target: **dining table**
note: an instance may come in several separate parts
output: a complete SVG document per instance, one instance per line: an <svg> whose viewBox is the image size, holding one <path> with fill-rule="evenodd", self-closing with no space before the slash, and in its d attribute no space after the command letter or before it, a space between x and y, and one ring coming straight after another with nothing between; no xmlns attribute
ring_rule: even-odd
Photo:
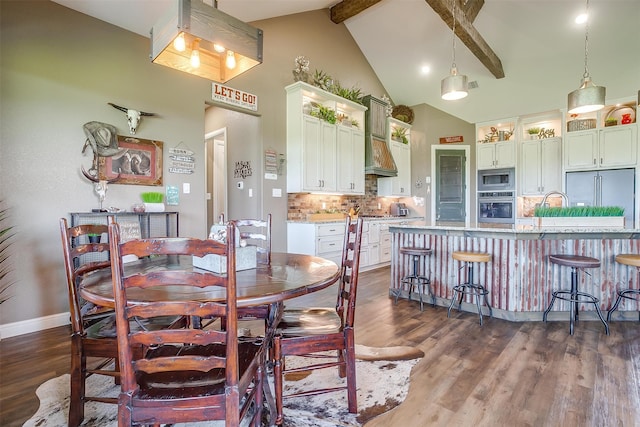
<svg viewBox="0 0 640 427"><path fill-rule="evenodd" d="M257 264L257 268L236 271L237 303L239 307L249 307L277 303L322 290L336 282L339 277L340 269L333 261L311 255L271 252L271 264ZM187 291L181 286L165 285L161 287L153 287L142 289L131 289L126 296L130 303L141 303L159 301L221 301L225 299L225 290L194 287ZM79 284L79 293L81 297L97 305L108 307L114 307L113 287L111 277L111 272L109 268L95 271L82 277ZM137 273L163 269L193 271L203 270L192 266L192 256L163 256L142 259L124 264L125 276Z"/></svg>
<svg viewBox="0 0 640 427"><path fill-rule="evenodd" d="M274 332L284 301L325 289L335 283L340 278L340 268L334 261L310 255L272 252L270 264L257 264L256 268L236 271L237 304L239 308L248 308L269 306L265 339L269 339ZM193 287L186 290L184 286L164 285L160 287L133 288L128 291L127 296L128 303L139 304L157 301L224 301L225 292L219 288L201 288ZM115 307L110 267L82 275L78 284L80 297L100 306ZM125 276L156 270L169 270L204 271L192 265L192 256L161 256L141 259L124 264ZM274 425L275 415L275 402L268 383L265 382L265 396L270 412L270 425Z"/></svg>

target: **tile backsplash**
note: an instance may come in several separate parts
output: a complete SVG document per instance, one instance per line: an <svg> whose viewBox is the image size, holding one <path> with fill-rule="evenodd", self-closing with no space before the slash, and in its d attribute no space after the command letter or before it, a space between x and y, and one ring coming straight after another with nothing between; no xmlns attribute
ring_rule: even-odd
<svg viewBox="0 0 640 427"><path fill-rule="evenodd" d="M365 175L365 194L361 196L353 195L331 195L296 193L288 193L288 220L306 220L307 214L327 212L328 213L335 213L339 212L348 213L350 208L360 206L360 214L365 215L388 215L391 202L397 201L397 198L377 197L377 176L371 175Z"/></svg>

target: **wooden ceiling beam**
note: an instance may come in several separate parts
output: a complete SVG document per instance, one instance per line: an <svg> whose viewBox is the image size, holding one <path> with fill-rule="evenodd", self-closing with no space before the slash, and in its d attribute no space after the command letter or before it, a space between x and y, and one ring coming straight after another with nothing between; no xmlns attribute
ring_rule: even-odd
<svg viewBox="0 0 640 427"><path fill-rule="evenodd" d="M455 34L469 49L478 59L497 79L504 78L505 76L501 61L497 55L486 42L472 24L465 14L459 0L453 0L458 2L456 9L456 23ZM447 25L451 29L453 25L453 18L450 1L445 0L425 0Z"/></svg>
<svg viewBox="0 0 640 427"><path fill-rule="evenodd" d="M339 24L363 11L368 8L380 2L382 0L343 0L330 8L330 15L332 22Z"/></svg>
<svg viewBox="0 0 640 427"><path fill-rule="evenodd" d="M465 14L467 18L470 22L474 22L479 12L484 5L484 0L467 0L466 3L462 6Z"/></svg>

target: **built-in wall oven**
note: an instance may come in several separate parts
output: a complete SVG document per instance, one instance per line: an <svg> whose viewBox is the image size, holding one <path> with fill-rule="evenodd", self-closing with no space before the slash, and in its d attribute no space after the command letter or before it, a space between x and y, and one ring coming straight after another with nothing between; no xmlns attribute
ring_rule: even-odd
<svg viewBox="0 0 640 427"><path fill-rule="evenodd" d="M506 169L500 169L484 170L478 171L478 191L477 195L478 203L478 223L494 223L515 224L515 171L512 167Z"/></svg>

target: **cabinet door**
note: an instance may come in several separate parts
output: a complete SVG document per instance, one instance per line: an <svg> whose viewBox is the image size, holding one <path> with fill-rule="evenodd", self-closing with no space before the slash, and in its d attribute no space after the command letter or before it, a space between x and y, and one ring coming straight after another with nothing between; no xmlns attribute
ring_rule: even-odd
<svg viewBox="0 0 640 427"><path fill-rule="evenodd" d="M540 194L541 190L540 178L541 164L541 141L527 141L522 143L521 148L520 182L520 193L523 195L535 195Z"/></svg>
<svg viewBox="0 0 640 427"><path fill-rule="evenodd" d="M353 193L358 194L364 194L365 190L365 141L364 132L356 129L352 129L351 136L352 140L353 156L351 169L353 173L353 185L354 183Z"/></svg>
<svg viewBox="0 0 640 427"><path fill-rule="evenodd" d="M309 116L305 116L303 120L303 153L302 157L303 185L303 189L309 191L320 191L322 188L322 157L320 149L321 147L321 125L319 119Z"/></svg>
<svg viewBox="0 0 640 427"><path fill-rule="evenodd" d="M338 180L337 187L338 191L347 194L364 194L364 135L362 131L352 129L340 126L338 126L337 133L337 166Z"/></svg>
<svg viewBox="0 0 640 427"><path fill-rule="evenodd" d="M337 136L337 126L321 120L321 144L319 148L321 159L321 175L320 177L323 191L329 191L334 192L337 188L337 150L336 146Z"/></svg>
<svg viewBox="0 0 640 427"><path fill-rule="evenodd" d="M597 166L596 160L597 146L597 130L587 130L589 131L568 132L564 138L564 160L566 169L592 169Z"/></svg>
<svg viewBox="0 0 640 427"><path fill-rule="evenodd" d="M409 197L411 195L410 190L411 169L410 154L410 148L408 144L398 143L394 143L395 149L394 151L392 146L394 160L396 161L396 165L398 169L398 175L394 181L393 192L396 195Z"/></svg>
<svg viewBox="0 0 640 427"><path fill-rule="evenodd" d="M480 144L476 146L477 168L478 170L495 168L495 150L493 144Z"/></svg>
<svg viewBox="0 0 640 427"><path fill-rule="evenodd" d="M505 142L501 143L495 143L495 166L500 168L509 167L514 167L516 162L515 155L515 144L511 142Z"/></svg>
<svg viewBox="0 0 640 427"><path fill-rule="evenodd" d="M540 179L541 193L546 193L553 190L562 191L562 170L561 155L562 147L560 138L553 138L551 139L543 139L540 143Z"/></svg>
<svg viewBox="0 0 640 427"><path fill-rule="evenodd" d="M623 125L600 130L599 139L599 163L600 167L634 166L636 163L637 150L636 133L636 127L632 125L621 126Z"/></svg>

